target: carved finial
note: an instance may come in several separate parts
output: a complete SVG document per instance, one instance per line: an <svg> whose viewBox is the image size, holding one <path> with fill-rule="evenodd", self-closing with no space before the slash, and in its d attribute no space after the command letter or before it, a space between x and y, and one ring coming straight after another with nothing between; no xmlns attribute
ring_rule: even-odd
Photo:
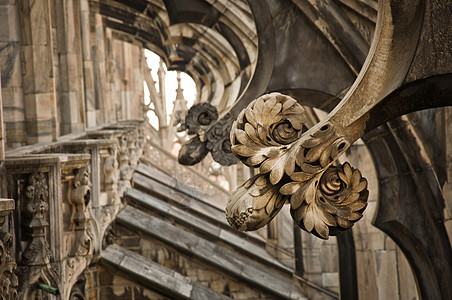
<svg viewBox="0 0 452 300"><path fill-rule="evenodd" d="M261 97L252 102L239 116L233 125L231 132L232 151L247 165L259 169L260 173L248 181L233 193L226 209L227 218L231 225L241 230L254 230L267 224L276 214L287 199L290 203L292 216L300 227L324 239L352 226L354 222L360 219L367 204L367 182L361 175L359 171L352 168L347 162L341 167L332 166L333 162L350 146L350 142L343 136L339 134L333 125L327 121L321 122L305 133L301 132L306 119L303 108L293 98L277 93L272 93Z"/></svg>

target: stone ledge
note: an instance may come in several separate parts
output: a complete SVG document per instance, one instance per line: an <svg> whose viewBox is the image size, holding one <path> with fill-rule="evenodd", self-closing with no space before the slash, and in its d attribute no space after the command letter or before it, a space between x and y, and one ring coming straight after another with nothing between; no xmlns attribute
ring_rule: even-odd
<svg viewBox="0 0 452 300"><path fill-rule="evenodd" d="M176 272L149 260L131 251L125 249L117 245L111 245L102 252L102 261L112 266L117 270L123 272L160 291L182 299L214 299L225 300L230 298L198 284L193 282L188 278L183 276Z"/></svg>
<svg viewBox="0 0 452 300"><path fill-rule="evenodd" d="M283 265L262 248L251 242L229 231L225 230L187 212L175 206L173 206L160 200L155 197L148 195L135 189L130 189L126 194L126 196L135 203L162 214L167 215L175 219L178 223L183 224L209 237L210 239L217 240L230 245L239 251L249 256L257 259L263 262L290 274L294 271Z"/></svg>
<svg viewBox="0 0 452 300"><path fill-rule="evenodd" d="M159 198L168 202L174 203L180 207L202 217L203 218L210 221L211 223L218 224L224 228L231 228L226 219L224 211L226 204L226 202L222 208L217 207L205 202L204 200L185 193L180 191L179 187L171 187L161 182L172 179L163 177L170 177L165 174L160 174L159 178L155 178L152 173L144 173L145 169L141 168L141 172L136 172L133 176L133 187L151 195L154 195ZM257 244L265 248L266 241L260 235L255 232L241 232L240 234L247 239L251 239Z"/></svg>
<svg viewBox="0 0 452 300"><path fill-rule="evenodd" d="M148 165L144 163L140 163L138 166L137 171L151 178L152 178L169 187L177 190L191 197L201 199L208 204L221 210L223 210L226 205L229 195L222 192L218 197L215 197L205 194L201 191L195 188L185 184L178 179L160 170L156 167ZM184 168L186 166L180 165Z"/></svg>
<svg viewBox="0 0 452 300"><path fill-rule="evenodd" d="M306 299L294 282L293 277L285 275L275 270L266 270L267 266L254 261L243 255L204 239L155 217L149 215L131 206L128 206L118 214L117 221L126 226L138 230L167 244L190 256L194 256L204 261L208 264L251 284L275 295L282 299Z"/></svg>
<svg viewBox="0 0 452 300"><path fill-rule="evenodd" d="M14 199L8 199L0 198L0 213L6 212L8 213L14 210L15 206L15 202Z"/></svg>

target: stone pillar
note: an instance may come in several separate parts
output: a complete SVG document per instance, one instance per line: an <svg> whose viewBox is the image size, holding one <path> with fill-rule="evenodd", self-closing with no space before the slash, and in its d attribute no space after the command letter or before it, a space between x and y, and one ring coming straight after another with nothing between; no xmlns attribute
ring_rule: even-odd
<svg viewBox="0 0 452 300"><path fill-rule="evenodd" d="M97 119L104 124L115 119L115 107L111 99L111 85L110 87L111 77L106 74L112 74L112 69L109 73L108 56L109 56L108 43L112 40L107 38L105 31L110 31L103 26L102 16L97 13L91 13L90 18L93 20L90 22L94 24L94 28L91 32L92 48L93 50L92 57L94 68L94 81L96 88L94 91L95 103L99 110L98 112ZM91 108L88 105L88 110Z"/></svg>
<svg viewBox="0 0 452 300"><path fill-rule="evenodd" d="M128 119L143 119L142 108L144 101L144 84L143 86L144 79L142 66L143 64L142 47L135 45L129 44L130 48L128 56L131 58L128 68L130 75L130 82L132 93L130 98L130 102L128 102L129 112Z"/></svg>
<svg viewBox="0 0 452 300"><path fill-rule="evenodd" d="M61 133L65 134L82 132L85 127L85 105L84 82L82 52L80 7L77 6L74 1L55 1L55 23L57 32L56 43L56 49L59 61L59 73L58 83L59 93L59 109L61 116L60 121Z"/></svg>
<svg viewBox="0 0 452 300"><path fill-rule="evenodd" d="M445 121L445 138L447 166L446 165L447 175L447 180L443 186L443 192L445 200L444 216L445 220L444 222L448 235L450 243L452 244L452 107L444 107Z"/></svg>
<svg viewBox="0 0 452 300"><path fill-rule="evenodd" d="M90 24L90 18L89 5L87 0L80 0L80 15L81 37L82 47L83 67L84 85L84 89L86 112L86 127L94 127L98 124L97 117L97 112L100 108L98 103L95 98L94 69L91 51Z"/></svg>
<svg viewBox="0 0 452 300"><path fill-rule="evenodd" d="M5 139L4 130L3 111L3 105L1 87L1 67L0 70L0 175L2 175L1 170L2 172L3 162L5 158ZM0 188L1 186L1 178L0 180Z"/></svg>
<svg viewBox="0 0 452 300"><path fill-rule="evenodd" d="M59 133L56 124L56 119L57 115L55 97L55 86L53 74L53 58L50 22L50 9L49 0L19 0L20 33L22 64L25 125L27 134L26 141L29 144L44 142L49 142L56 139Z"/></svg>
<svg viewBox="0 0 452 300"><path fill-rule="evenodd" d="M116 95L106 100L113 105L115 112L114 120L124 120L123 112L124 114L123 103L124 94L126 90L127 84L122 72L124 64L123 49L124 44L119 40L113 38L111 30L106 30L106 36L108 40L108 45L107 49L108 53L108 70L110 77L111 95Z"/></svg>
<svg viewBox="0 0 452 300"><path fill-rule="evenodd" d="M3 96L4 124L4 130L7 137L6 146L14 148L26 144L26 136L25 123L22 76L20 42L18 8L17 1L10 0L0 2L0 18L2 21L2 26L0 26L0 58L2 86L1 92Z"/></svg>

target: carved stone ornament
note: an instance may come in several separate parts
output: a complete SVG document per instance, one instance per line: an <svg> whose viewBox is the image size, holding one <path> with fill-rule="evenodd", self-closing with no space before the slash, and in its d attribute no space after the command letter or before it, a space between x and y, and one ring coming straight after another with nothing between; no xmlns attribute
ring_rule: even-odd
<svg viewBox="0 0 452 300"><path fill-rule="evenodd" d="M43 173L39 172L33 172L28 178L29 185L26 188L25 196L26 200L25 210L29 217L28 221L25 225L30 241L22 255L23 260L22 263L26 265L47 265L50 261L51 255L50 248L45 235L45 230L49 225L45 217L45 215L48 210L49 193L47 180Z"/></svg>
<svg viewBox="0 0 452 300"><path fill-rule="evenodd" d="M46 235L49 225L47 221L47 212L49 209L49 189L47 176L39 170L29 175L28 180L28 184L25 189L25 205L24 207L26 219L23 225L25 233L28 243L22 255L22 259L16 272L19 278L19 284L18 299L35 299L39 293L36 283L41 282L58 288L58 268L51 264L52 254Z"/></svg>
<svg viewBox="0 0 452 300"><path fill-rule="evenodd" d="M5 222L5 218L15 209L15 201L12 199L0 199L0 299L8 299L12 300L17 298L19 282L15 273L17 266L15 259L11 252L13 248L14 238L9 232L3 231L4 228L1 228Z"/></svg>
<svg viewBox="0 0 452 300"><path fill-rule="evenodd" d="M189 109L185 118L185 127L187 128L188 134L197 134L201 128L202 129L216 121L218 118L218 113L216 107L207 102L202 102L204 103L199 103L194 105Z"/></svg>
<svg viewBox="0 0 452 300"><path fill-rule="evenodd" d="M10 249L12 248L13 238L9 233L1 232L0 235L0 285L0 299L17 299L18 289L19 284L18 279L15 273L14 273L17 267L14 257L11 256Z"/></svg>
<svg viewBox="0 0 452 300"><path fill-rule="evenodd" d="M188 134L196 134L188 143L184 144L179 154L179 162L184 165L193 165L200 162L210 151L214 160L222 165L230 165L234 164L238 161L231 150L231 143L229 138L229 134L233 120L229 114L224 115L222 118L218 120L218 113L216 107L206 102L194 105L190 108L185 119L185 126L188 130ZM217 120L216 124L209 128Z"/></svg>
<svg viewBox="0 0 452 300"><path fill-rule="evenodd" d="M233 125L230 136L233 152L248 166L259 169L260 173L248 180L232 194L226 209L226 216L232 226L240 230L255 230L265 225L273 218L286 202L290 203L292 216L301 228L323 239L349 228L362 217L362 213L367 205L368 192L366 179L362 177L360 172L346 163L339 167L332 164L351 145L350 141L343 135L327 120L318 124L305 133L301 131L306 120L304 109L293 98L277 93L272 93L261 97L250 103L246 109L242 111Z"/></svg>
<svg viewBox="0 0 452 300"><path fill-rule="evenodd" d="M70 203L74 205L74 209L72 217L72 221L75 225L76 229L85 229L85 223L90 219L89 214L87 209L91 196L91 192L90 183L89 179L91 174L91 170L89 165L80 169L77 172L74 179L73 188L71 192Z"/></svg>
<svg viewBox="0 0 452 300"><path fill-rule="evenodd" d="M103 190L109 193L109 199L115 199L111 202L116 203L116 199L119 199L118 191L119 169L119 165L117 155L118 150L115 144L109 151L110 155L106 158L104 163L102 167Z"/></svg>

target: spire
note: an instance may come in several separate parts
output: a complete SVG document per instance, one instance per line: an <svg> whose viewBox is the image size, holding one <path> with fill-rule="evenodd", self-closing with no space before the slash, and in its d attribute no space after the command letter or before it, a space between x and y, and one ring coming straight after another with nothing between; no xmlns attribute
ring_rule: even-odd
<svg viewBox="0 0 452 300"><path fill-rule="evenodd" d="M181 86L181 80L180 71L177 71L177 80L178 86L176 90L176 98L173 103L174 104L173 109L173 114L176 119L174 120L184 120L185 114L186 114L188 110L187 106L187 102L184 97L183 92L183 90Z"/></svg>
<svg viewBox="0 0 452 300"><path fill-rule="evenodd" d="M159 61L159 67L157 73L158 76L159 92L162 104L162 106L164 109L164 114L166 117L166 96L165 87L166 83L165 82L166 72L164 68L163 61L161 58Z"/></svg>
<svg viewBox="0 0 452 300"><path fill-rule="evenodd" d="M185 105L186 103L183 93L183 89L181 87L181 80L180 73L181 72L177 71L177 80L178 86L176 90L176 97L175 102L179 101L177 100L184 101L185 101Z"/></svg>

